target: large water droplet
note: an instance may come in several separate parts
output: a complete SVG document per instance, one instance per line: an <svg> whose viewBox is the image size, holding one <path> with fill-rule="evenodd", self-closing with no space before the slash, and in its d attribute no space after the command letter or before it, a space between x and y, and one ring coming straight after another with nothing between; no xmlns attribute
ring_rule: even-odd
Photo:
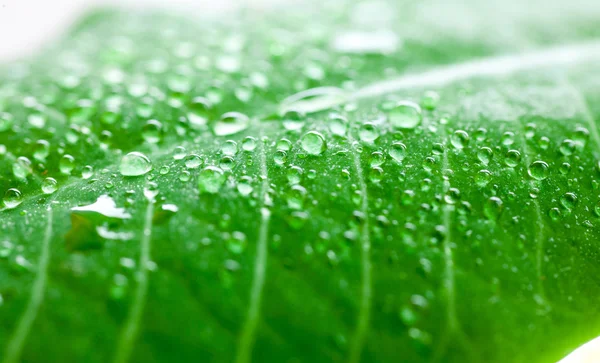
<svg viewBox="0 0 600 363"><path fill-rule="evenodd" d="M528 170L528 174L533 178L537 180L543 180L547 178L549 173L549 167L547 163L543 161L535 161L529 166Z"/></svg>
<svg viewBox="0 0 600 363"><path fill-rule="evenodd" d="M58 187L58 183L57 182L54 178L49 177L43 180L41 188L43 193L47 194L51 194L55 192L56 191Z"/></svg>
<svg viewBox="0 0 600 363"><path fill-rule="evenodd" d="M3 201L6 208L11 209L17 207L22 201L22 195L21 193L18 189L12 188L10 189L9 189L5 192Z"/></svg>
<svg viewBox="0 0 600 363"><path fill-rule="evenodd" d="M420 106L415 103L408 101L402 101L397 104L393 109L389 111L389 119L393 127L407 129L412 129L419 125L422 119L422 112Z"/></svg>
<svg viewBox="0 0 600 363"><path fill-rule="evenodd" d="M150 160L143 154L139 152L130 152L122 158L120 166L120 173L125 176L138 176L143 175L149 172L152 168Z"/></svg>
<svg viewBox="0 0 600 363"><path fill-rule="evenodd" d="M218 193L221 187L225 181L225 176L222 170L215 166L207 166L199 173L198 178L200 192L204 192L213 194Z"/></svg>
<svg viewBox="0 0 600 363"><path fill-rule="evenodd" d="M235 134L246 129L249 125L250 121L247 115L237 112L229 112L222 115L220 120L215 123L213 127L213 132L218 136L223 136Z"/></svg>
<svg viewBox="0 0 600 363"><path fill-rule="evenodd" d="M315 131L310 131L303 136L301 140L301 145L304 151L312 155L320 155L325 151L327 147L325 139L321 134Z"/></svg>

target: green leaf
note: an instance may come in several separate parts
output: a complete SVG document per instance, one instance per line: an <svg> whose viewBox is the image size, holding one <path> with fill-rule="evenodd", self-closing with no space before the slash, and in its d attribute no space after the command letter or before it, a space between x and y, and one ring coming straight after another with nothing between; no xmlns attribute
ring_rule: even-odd
<svg viewBox="0 0 600 363"><path fill-rule="evenodd" d="M226 12L216 17L137 11L98 11L87 17L66 36L34 57L4 65L0 72L0 193L5 193L0 218L0 354L6 362L183 362L187 361L238 362L553 362L600 333L600 244L600 82L598 63L600 59L600 5L576 0L566 10L556 2L509 2L501 7L473 0L461 5L440 1L398 3L337 1Z"/></svg>

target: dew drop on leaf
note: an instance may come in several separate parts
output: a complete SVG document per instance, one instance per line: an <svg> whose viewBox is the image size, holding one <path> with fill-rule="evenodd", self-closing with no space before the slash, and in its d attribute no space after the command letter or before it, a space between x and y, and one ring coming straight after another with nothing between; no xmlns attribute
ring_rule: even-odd
<svg viewBox="0 0 600 363"><path fill-rule="evenodd" d="M362 141L366 143L373 143L378 137L379 139L379 131L377 127L374 123L368 122L361 125L358 132L359 138Z"/></svg>
<svg viewBox="0 0 600 363"><path fill-rule="evenodd" d="M237 143L232 140L228 140L223 143L223 144L221 148L221 152L225 155L233 156L237 154Z"/></svg>
<svg viewBox="0 0 600 363"><path fill-rule="evenodd" d="M407 129L413 129L421 123L422 117L422 112L420 106L413 102L407 101L400 101L394 108L389 111L389 120L392 126L396 128Z"/></svg>
<svg viewBox="0 0 600 363"><path fill-rule="evenodd" d="M254 151L257 145L257 139L251 136L248 136L244 138L241 145L243 150L246 151Z"/></svg>
<svg viewBox="0 0 600 363"><path fill-rule="evenodd" d="M495 220L499 219L503 209L503 203L501 199L497 197L493 197L489 198L484 207L484 213L487 218L491 220Z"/></svg>
<svg viewBox="0 0 600 363"><path fill-rule="evenodd" d="M143 154L139 152L130 152L123 157L121 161L120 168L120 173L125 176L138 176L143 175L149 172L152 168L151 162L148 157Z"/></svg>
<svg viewBox="0 0 600 363"><path fill-rule="evenodd" d="M213 126L213 132L218 136L224 136L231 135L235 134L244 130L249 126L250 122L249 118L244 114L237 112L229 112L222 115L220 119Z"/></svg>
<svg viewBox="0 0 600 363"><path fill-rule="evenodd" d="M457 130L452 135L450 140L452 145L457 149L462 149L466 147L468 145L469 141L469 136L467 132L463 130Z"/></svg>
<svg viewBox="0 0 600 363"><path fill-rule="evenodd" d="M48 177L43 180L41 188L43 193L46 194L50 194L54 193L57 189L58 188L58 184L56 180L54 178Z"/></svg>
<svg viewBox="0 0 600 363"><path fill-rule="evenodd" d="M276 145L276 149L279 151L286 151L286 152L290 150L292 143L287 139L283 138L278 141Z"/></svg>
<svg viewBox="0 0 600 363"><path fill-rule="evenodd" d="M328 122L329 130L330 130L332 134L339 136L343 136L346 134L348 126L348 122L346 118L338 114L335 114L331 116Z"/></svg>
<svg viewBox="0 0 600 363"><path fill-rule="evenodd" d="M195 169L201 166L204 162L202 158L199 155L195 154L190 154L185 157L184 162L186 168L191 169Z"/></svg>
<svg viewBox="0 0 600 363"><path fill-rule="evenodd" d="M421 102L422 107L427 110L431 111L436 109L439 102L440 98L439 94L435 91L426 91L423 96Z"/></svg>
<svg viewBox="0 0 600 363"><path fill-rule="evenodd" d="M388 151L388 153L392 159L399 163L406 157L406 147L403 143L399 142L394 142L390 147Z"/></svg>
<svg viewBox="0 0 600 363"><path fill-rule="evenodd" d="M13 188L10 188L5 192L3 200L4 204L6 208L11 209L17 207L22 201L22 196L21 192L17 189Z"/></svg>
<svg viewBox="0 0 600 363"><path fill-rule="evenodd" d="M485 165L488 165L493 155L493 151L488 147L482 147L478 150L477 155L477 157L480 162Z"/></svg>
<svg viewBox="0 0 600 363"><path fill-rule="evenodd" d="M162 127L162 123L156 120L152 119L153 120L148 120L142 129L142 136L144 140L148 143L154 144L160 142L161 138Z"/></svg>
<svg viewBox="0 0 600 363"><path fill-rule="evenodd" d="M40 161L44 161L47 157L49 154L50 149L50 145L48 141L44 140L38 140L35 145L34 148L33 156L36 160Z"/></svg>
<svg viewBox="0 0 600 363"><path fill-rule="evenodd" d="M225 176L223 172L219 167L213 166L207 166L200 172L198 176L198 180L200 192L204 192L213 194L218 193L225 181Z"/></svg>
<svg viewBox="0 0 600 363"><path fill-rule="evenodd" d="M534 179L539 180L543 180L547 178L549 173L549 167L547 163L543 161L535 161L529 166L528 170L528 174Z"/></svg>
<svg viewBox="0 0 600 363"><path fill-rule="evenodd" d="M62 157L59 163L59 169L61 173L66 175L70 175L75 166L75 160L73 156L67 154Z"/></svg>
<svg viewBox="0 0 600 363"><path fill-rule="evenodd" d="M504 162L506 166L510 167L514 167L518 165L521 159L521 154L519 151L515 150L510 150L506 153L505 157Z"/></svg>
<svg viewBox="0 0 600 363"><path fill-rule="evenodd" d="M186 155L186 150L184 147L180 146L177 147L176 146L173 152L173 157L175 160L179 160L183 159Z"/></svg>
<svg viewBox="0 0 600 363"><path fill-rule="evenodd" d="M325 151L327 147L325 139L322 134L315 131L310 131L303 136L301 140L301 146L303 150L312 155L320 155Z"/></svg>
<svg viewBox="0 0 600 363"><path fill-rule="evenodd" d="M17 159L13 164L13 175L18 179L26 179L28 175L30 175L32 171L31 166L31 161L27 158L22 156L17 158Z"/></svg>
<svg viewBox="0 0 600 363"><path fill-rule="evenodd" d="M576 206L578 199L575 193L570 192L566 192L563 196L560 197L560 202L563 207L570 210L574 208Z"/></svg>
<svg viewBox="0 0 600 363"><path fill-rule="evenodd" d="M82 174L82 178L84 179L88 179L92 177L93 175L93 167L89 165L87 165L83 167Z"/></svg>

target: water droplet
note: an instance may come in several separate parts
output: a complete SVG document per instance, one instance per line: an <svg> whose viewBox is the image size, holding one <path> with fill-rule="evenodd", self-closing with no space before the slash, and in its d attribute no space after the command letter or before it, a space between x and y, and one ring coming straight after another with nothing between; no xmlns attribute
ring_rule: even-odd
<svg viewBox="0 0 600 363"><path fill-rule="evenodd" d="M424 109L429 110L431 111L436 109L440 99L440 97L438 93L434 91L426 91L423 96L421 103Z"/></svg>
<svg viewBox="0 0 600 363"><path fill-rule="evenodd" d="M0 132L3 132L9 130L12 126L14 122L13 120L13 116L11 114L4 112L0 112Z"/></svg>
<svg viewBox="0 0 600 363"><path fill-rule="evenodd" d="M549 167L547 163L543 161L535 161L529 166L528 170L528 174L533 178L537 180L543 180L547 178L549 173Z"/></svg>
<svg viewBox="0 0 600 363"><path fill-rule="evenodd" d="M406 156L406 147L403 143L399 142L394 142L390 147L390 148L388 152L391 158L395 160L396 162L401 163L402 161Z"/></svg>
<svg viewBox="0 0 600 363"><path fill-rule="evenodd" d="M561 196L560 201L561 205L565 208L571 210L576 206L578 199L575 193L569 192L568 192Z"/></svg>
<svg viewBox="0 0 600 363"><path fill-rule="evenodd" d="M251 136L248 136L244 138L242 142L242 149L245 151L254 151L257 145L257 139Z"/></svg>
<svg viewBox="0 0 600 363"><path fill-rule="evenodd" d="M22 201L22 196L21 192L17 189L14 188L10 188L5 192L3 201L6 208L11 209L17 207Z"/></svg>
<svg viewBox="0 0 600 363"><path fill-rule="evenodd" d="M303 170L301 167L297 166L293 166L288 170L287 174L287 178L289 183L293 185L293 184L297 184L300 183L302 174L303 174Z"/></svg>
<svg viewBox="0 0 600 363"><path fill-rule="evenodd" d="M233 156L237 154L237 144L234 140L228 140L222 145L221 150L224 155L226 155Z"/></svg>
<svg viewBox="0 0 600 363"><path fill-rule="evenodd" d="M234 231L231 235L226 241L227 249L232 253L238 255L242 253L245 250L247 243L246 237L244 233L238 231Z"/></svg>
<svg viewBox="0 0 600 363"><path fill-rule="evenodd" d="M508 167L514 167L518 165L521 159L521 155L519 151L515 150L509 150L506 154L504 162Z"/></svg>
<svg viewBox="0 0 600 363"><path fill-rule="evenodd" d="M199 173L198 178L200 192L204 192L213 194L218 193L220 189L224 183L226 178L222 170L215 166L207 166Z"/></svg>
<svg viewBox="0 0 600 363"><path fill-rule="evenodd" d="M179 176L179 180L182 182L187 182L189 181L191 177L191 173L189 172L190 171L184 170L180 172Z"/></svg>
<svg viewBox="0 0 600 363"><path fill-rule="evenodd" d="M161 136L162 130L162 123L156 120L152 119L153 120L148 120L142 129L142 136L145 141L149 143L154 144L160 142L162 135Z"/></svg>
<svg viewBox="0 0 600 363"><path fill-rule="evenodd" d="M373 143L379 136L379 131L377 127L374 123L368 122L363 124L362 124L359 129L358 134L360 140L367 143Z"/></svg>
<svg viewBox="0 0 600 363"><path fill-rule="evenodd" d="M561 212L558 208L554 207L555 208L551 208L548 213L549 217L554 221L558 221L559 220L561 216Z"/></svg>
<svg viewBox="0 0 600 363"><path fill-rule="evenodd" d="M479 187L483 187L487 185L491 180L492 174L490 171L486 170L480 170L476 176L475 177L475 181L476 183Z"/></svg>
<svg viewBox="0 0 600 363"><path fill-rule="evenodd" d="M405 129L412 129L419 125L422 119L422 112L420 107L416 104L412 102L408 101L401 101L391 110L389 112L389 120L393 127Z"/></svg>
<svg viewBox="0 0 600 363"><path fill-rule="evenodd" d="M213 132L218 136L223 136L235 134L244 130L249 126L250 121L248 117L244 114L237 112L229 112L222 115L219 121L216 122L213 127Z"/></svg>
<svg viewBox="0 0 600 363"><path fill-rule="evenodd" d="M173 157L175 160L179 160L183 159L186 155L186 150L183 146L179 146L175 148L173 152Z"/></svg>
<svg viewBox="0 0 600 363"><path fill-rule="evenodd" d="M487 165L488 165L491 160L493 155L493 151L488 147L482 147L478 150L477 157L482 164Z"/></svg>
<svg viewBox="0 0 600 363"><path fill-rule="evenodd" d="M348 126L348 122L346 118L338 114L335 114L330 117L329 123L328 123L330 131L335 135L339 136L343 136L346 134Z"/></svg>
<svg viewBox="0 0 600 363"><path fill-rule="evenodd" d="M229 171L233 169L235 165L235 160L233 157L229 156L223 156L220 160L219 162L219 166L222 170Z"/></svg>
<svg viewBox="0 0 600 363"><path fill-rule="evenodd" d="M301 111L292 109L288 109L282 117L282 122L285 129L291 131L300 130L304 126L305 122L305 114Z"/></svg>
<svg viewBox="0 0 600 363"><path fill-rule="evenodd" d="M508 131L504 133L501 138L501 144L507 146L512 145L514 142L515 141L513 132Z"/></svg>
<svg viewBox="0 0 600 363"><path fill-rule="evenodd" d="M310 131L303 136L301 140L301 145L304 151L305 151L309 154L314 155L320 155L325 151L327 147L325 139L321 134L315 131Z"/></svg>
<svg viewBox="0 0 600 363"><path fill-rule="evenodd" d="M143 154L139 152L130 152L122 158L120 166L120 173L125 176L138 176L143 175L149 172L152 168L150 160Z"/></svg>
<svg viewBox="0 0 600 363"><path fill-rule="evenodd" d="M58 184L56 180L53 178L49 177L44 179L41 186L42 192L46 194L50 194L54 193L57 189L58 188Z"/></svg>
<svg viewBox="0 0 600 363"><path fill-rule="evenodd" d="M149 182L143 189L143 193L145 197L148 201L154 201L159 192L158 186L157 184L153 182Z"/></svg>
<svg viewBox="0 0 600 363"><path fill-rule="evenodd" d="M289 208L298 210L303 209L307 191L305 188L299 185L293 185L287 196L287 204Z"/></svg>
<svg viewBox="0 0 600 363"><path fill-rule="evenodd" d="M570 172L571 168L571 166L569 163L565 162L564 164L563 162L559 168L559 172L564 175L566 175Z"/></svg>
<svg viewBox="0 0 600 363"><path fill-rule="evenodd" d="M462 149L464 148L468 145L469 141L469 136L467 132L463 130L458 130L454 132L454 133L451 137L451 144L457 149Z"/></svg>
<svg viewBox="0 0 600 363"><path fill-rule="evenodd" d="M184 163L187 168L191 169L195 169L201 166L204 162L202 158L199 155L195 154L190 154L185 157Z"/></svg>
<svg viewBox="0 0 600 363"><path fill-rule="evenodd" d="M48 141L44 140L38 140L35 145L33 155L34 158L39 161L45 161L45 160L49 154L50 149L50 145Z"/></svg>
<svg viewBox="0 0 600 363"><path fill-rule="evenodd" d="M163 165L159 170L159 172L161 175L165 175L169 173L170 169L171 168L167 165Z"/></svg>
<svg viewBox="0 0 600 363"><path fill-rule="evenodd" d="M252 185L252 178L248 176L243 176L237 184L237 189L239 193L243 196L248 196L253 190L254 189Z"/></svg>
<svg viewBox="0 0 600 363"><path fill-rule="evenodd" d="M575 141L568 139L563 140L563 141L559 147L559 151L565 156L567 156L571 155L575 152L576 148L577 145L576 145Z"/></svg>
<svg viewBox="0 0 600 363"><path fill-rule="evenodd" d="M383 178L384 173L383 169L377 166L373 166L369 172L369 180L374 183L380 183Z"/></svg>
<svg viewBox="0 0 600 363"><path fill-rule="evenodd" d="M373 152L370 157L370 161L369 159L370 165L372 167L374 167L382 165L385 161L385 156L380 152Z"/></svg>
<svg viewBox="0 0 600 363"><path fill-rule="evenodd" d="M83 167L82 172L82 178L84 179L88 179L92 177L93 175L93 167L89 165L87 165Z"/></svg>
<svg viewBox="0 0 600 363"><path fill-rule="evenodd" d="M278 165L283 165L287 160L287 154L285 151L279 150L277 151L276 151L273 157L274 162Z"/></svg>
<svg viewBox="0 0 600 363"><path fill-rule="evenodd" d="M291 141L290 141L287 139L283 138L278 141L276 145L276 149L280 151L286 151L286 152L290 150L292 145Z"/></svg>
<svg viewBox="0 0 600 363"><path fill-rule="evenodd" d="M503 209L503 203L501 199L497 197L493 197L489 198L484 207L484 213L488 219L492 220L496 220L499 219Z"/></svg>
<svg viewBox="0 0 600 363"><path fill-rule="evenodd" d="M16 161L13 164L13 172L14 176L18 179L26 179L28 175L30 175L32 171L31 165L31 161L27 158L25 157L18 157Z"/></svg>
<svg viewBox="0 0 600 363"><path fill-rule="evenodd" d="M538 141L538 147L539 145L540 149L545 150L547 149L550 143L550 141L548 137L542 136Z"/></svg>
<svg viewBox="0 0 600 363"><path fill-rule="evenodd" d="M73 156L66 154L61 159L59 163L59 169L61 173L66 175L70 175L75 166L75 160Z"/></svg>

